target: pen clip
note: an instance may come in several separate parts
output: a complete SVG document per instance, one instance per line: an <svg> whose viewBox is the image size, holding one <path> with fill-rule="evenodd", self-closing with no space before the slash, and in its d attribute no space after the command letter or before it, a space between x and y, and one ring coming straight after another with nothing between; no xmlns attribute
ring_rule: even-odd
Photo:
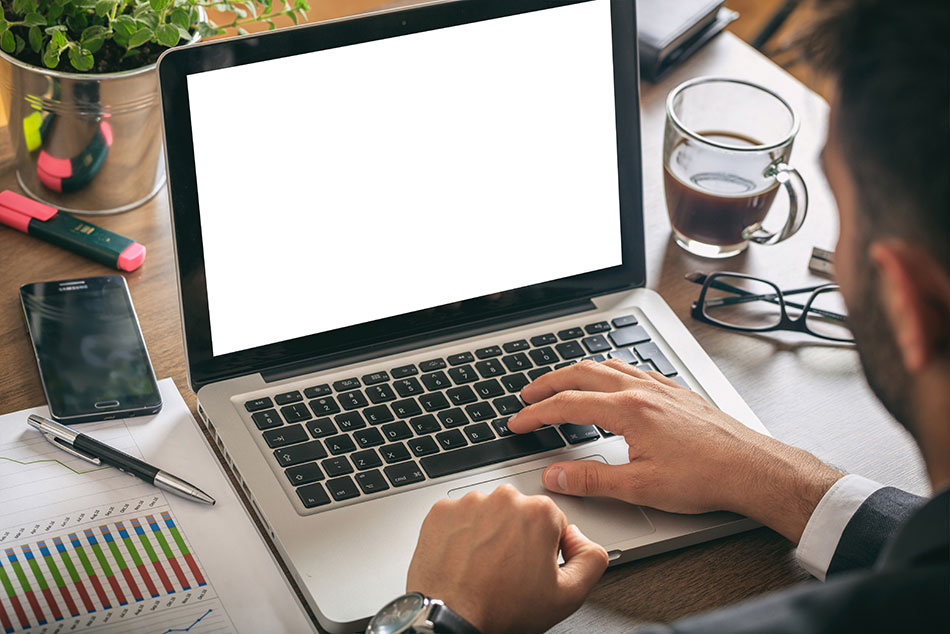
<svg viewBox="0 0 950 634"><path fill-rule="evenodd" d="M44 433L43 435L46 439L48 441L60 449L76 457L84 460L98 466L102 466L102 461L97 457L92 456L74 448L74 447L68 445L64 442L48 433Z"/></svg>

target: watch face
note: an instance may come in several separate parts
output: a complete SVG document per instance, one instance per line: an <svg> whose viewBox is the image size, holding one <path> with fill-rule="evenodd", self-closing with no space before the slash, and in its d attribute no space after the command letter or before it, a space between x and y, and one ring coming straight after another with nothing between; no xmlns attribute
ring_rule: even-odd
<svg viewBox="0 0 950 634"><path fill-rule="evenodd" d="M412 623L424 606L424 597L416 592L399 597L388 604L373 618L368 629L368 634L394 634Z"/></svg>

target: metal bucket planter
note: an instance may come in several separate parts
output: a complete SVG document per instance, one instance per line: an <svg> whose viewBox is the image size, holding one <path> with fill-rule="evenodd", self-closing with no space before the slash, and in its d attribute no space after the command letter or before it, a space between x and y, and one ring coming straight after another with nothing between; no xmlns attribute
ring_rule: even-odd
<svg viewBox="0 0 950 634"><path fill-rule="evenodd" d="M164 185L165 175L156 67L152 65L119 73L87 74L59 72L26 64L0 51L0 96L9 115L8 125L18 181L25 192L34 198L57 208L84 214L111 214L135 208L154 196Z"/></svg>

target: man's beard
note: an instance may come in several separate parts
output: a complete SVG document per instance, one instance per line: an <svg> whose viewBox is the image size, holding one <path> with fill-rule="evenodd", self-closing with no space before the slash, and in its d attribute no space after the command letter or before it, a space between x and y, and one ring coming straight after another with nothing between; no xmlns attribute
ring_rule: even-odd
<svg viewBox="0 0 950 634"><path fill-rule="evenodd" d="M907 429L916 439L911 377L903 363L903 357L884 307L880 289L880 275L875 264L866 261L862 268L868 273L860 278L859 287L846 302L849 310L849 324L856 342L860 360L869 385L874 393L893 417ZM866 246L857 252L866 254L868 250Z"/></svg>

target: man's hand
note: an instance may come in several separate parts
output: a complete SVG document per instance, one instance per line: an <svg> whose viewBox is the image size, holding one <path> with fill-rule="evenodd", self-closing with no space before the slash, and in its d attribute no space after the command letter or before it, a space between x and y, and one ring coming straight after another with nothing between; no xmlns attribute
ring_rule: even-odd
<svg viewBox="0 0 950 634"><path fill-rule="evenodd" d="M543 473L543 483L550 491L583 496L607 496L672 512L689 514L725 509L746 515L770 527L797 543L817 503L841 474L808 453L754 431L722 412L697 394L656 372L645 373L622 361L612 360L602 363L582 362L539 377L520 392L529 406L508 421L509 430L524 434L541 426L567 422L598 426L624 437L628 445L629 464L613 466L594 461L572 461L553 464Z"/></svg>
<svg viewBox="0 0 950 634"><path fill-rule="evenodd" d="M510 485L502 485L490 495L472 491L459 500L443 499L433 506L423 524L407 577L407 592L419 592L440 600L475 626L484 634L542 632L577 610L608 564L607 553L602 547L590 541L574 526L568 524L565 516L549 498L542 496L525 497ZM559 549L566 563L561 567L556 563Z"/></svg>

